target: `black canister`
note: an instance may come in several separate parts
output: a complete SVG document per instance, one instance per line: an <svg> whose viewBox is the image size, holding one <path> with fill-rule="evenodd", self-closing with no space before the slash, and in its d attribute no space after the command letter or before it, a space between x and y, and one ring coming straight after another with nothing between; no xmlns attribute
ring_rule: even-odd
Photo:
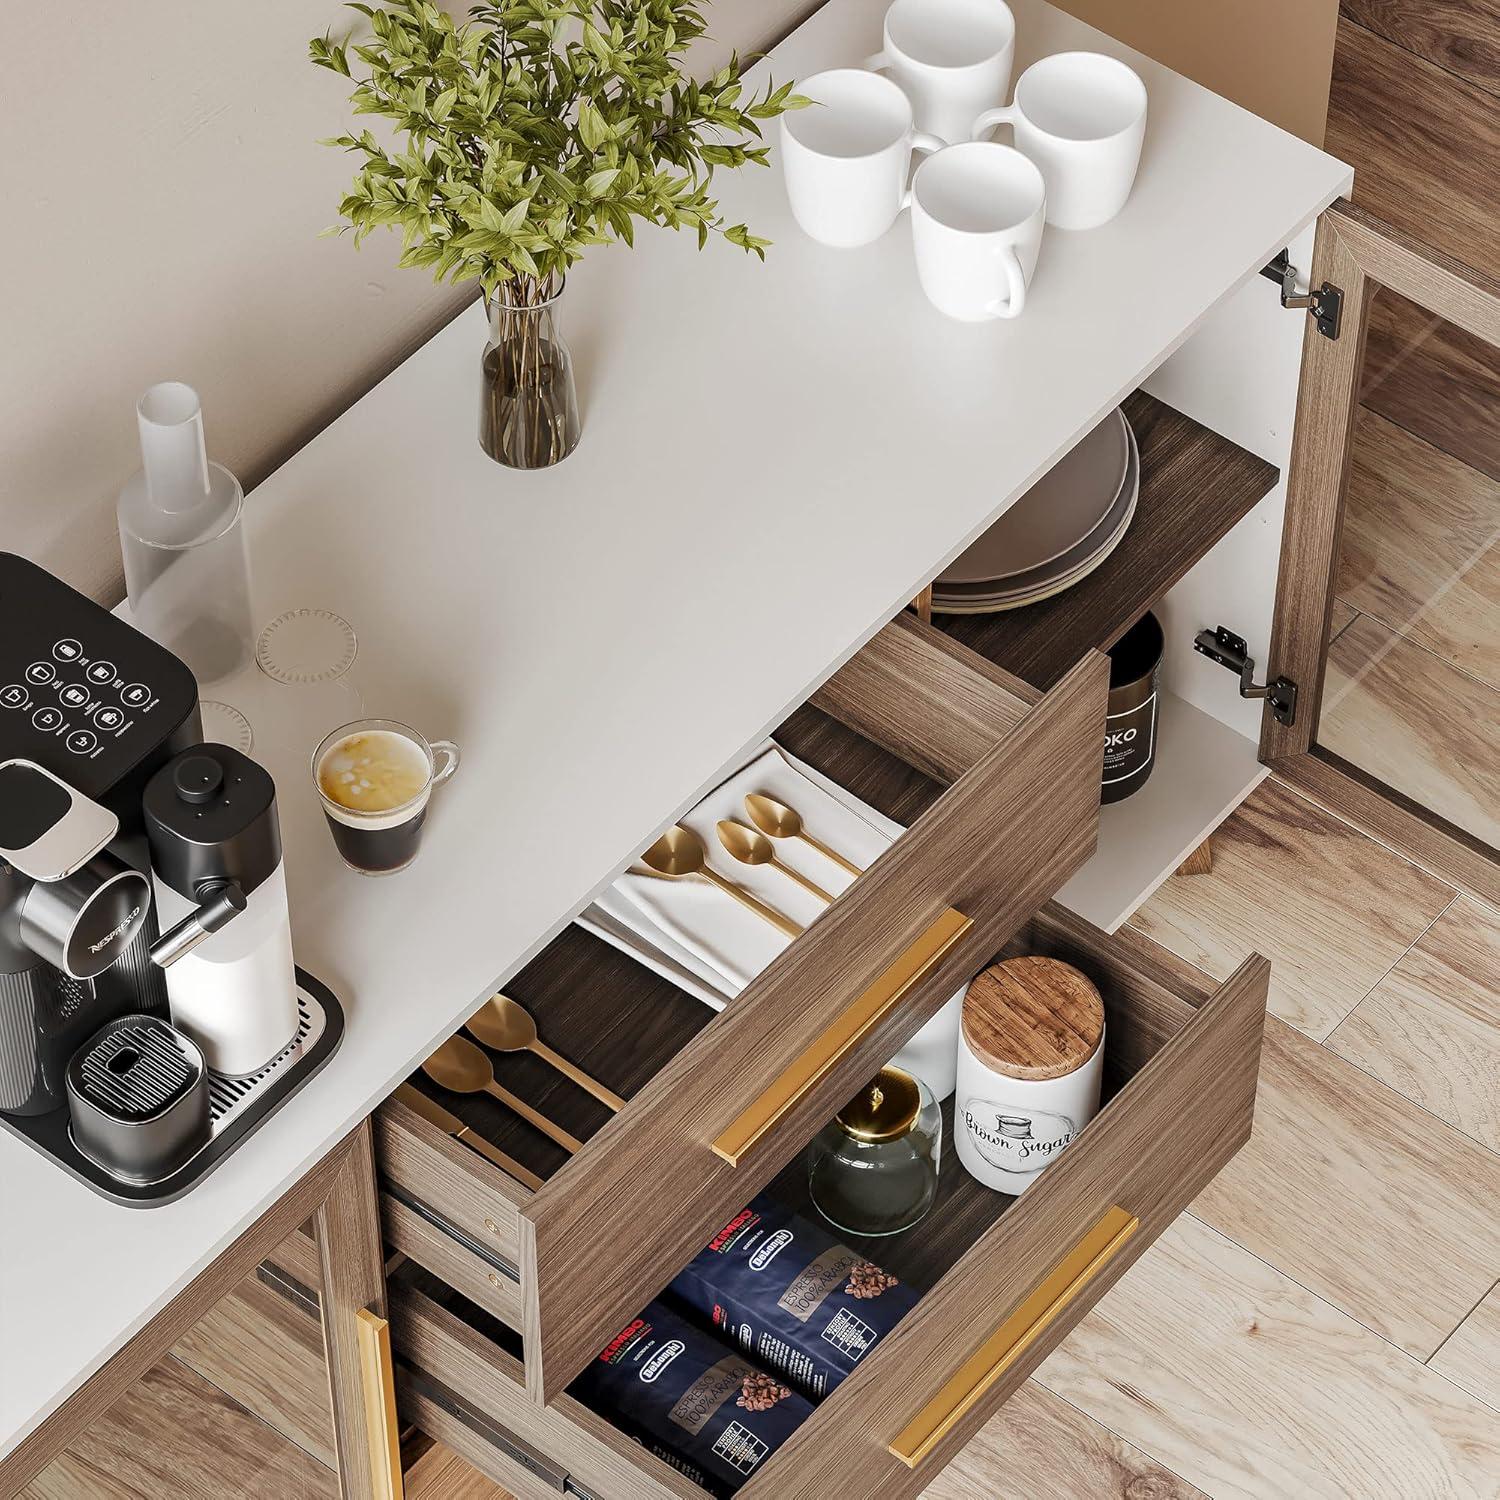
<svg viewBox="0 0 1500 1500"><path fill-rule="evenodd" d="M1154 614L1147 613L1109 650L1110 674L1101 800L1106 804L1118 802L1136 793L1148 780L1155 762L1158 713L1158 679L1164 647L1163 629Z"/></svg>

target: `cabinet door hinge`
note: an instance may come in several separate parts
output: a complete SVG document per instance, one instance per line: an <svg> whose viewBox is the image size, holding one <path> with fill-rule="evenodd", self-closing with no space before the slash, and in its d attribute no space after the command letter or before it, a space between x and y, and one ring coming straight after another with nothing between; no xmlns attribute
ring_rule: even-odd
<svg viewBox="0 0 1500 1500"><path fill-rule="evenodd" d="M1313 318L1320 334L1331 340L1337 340L1340 333L1344 295L1342 290L1325 281L1320 288L1301 295L1296 290L1296 269L1290 264L1288 251L1284 248L1268 265L1262 268L1261 274L1279 285L1281 307L1289 309L1306 309Z"/></svg>
<svg viewBox="0 0 1500 1500"><path fill-rule="evenodd" d="M1201 630L1195 638L1194 650L1239 675L1239 695L1246 698L1265 698L1276 720L1287 727L1295 724L1298 690L1297 683L1282 675L1262 685L1254 682L1255 660L1248 655L1248 642L1221 625L1214 630Z"/></svg>

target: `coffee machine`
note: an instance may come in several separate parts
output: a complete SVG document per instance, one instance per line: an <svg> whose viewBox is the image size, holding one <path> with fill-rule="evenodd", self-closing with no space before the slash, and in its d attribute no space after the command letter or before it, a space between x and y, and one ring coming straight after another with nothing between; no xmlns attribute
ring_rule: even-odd
<svg viewBox="0 0 1500 1500"><path fill-rule="evenodd" d="M77 1048L108 1021L128 1012L169 1015L165 973L149 956L159 933L152 905L142 800L148 781L167 761L202 738L196 681L178 658L37 566L15 555L0 553L0 1112L23 1116L47 1113L64 1103L66 1065Z"/></svg>
<svg viewBox="0 0 1500 1500"><path fill-rule="evenodd" d="M330 992L293 963L274 782L262 766L228 746L202 743L197 684L178 657L24 558L0 552L0 1123L107 1195L138 1204L177 1197L328 1059L342 1034L342 1013Z"/></svg>

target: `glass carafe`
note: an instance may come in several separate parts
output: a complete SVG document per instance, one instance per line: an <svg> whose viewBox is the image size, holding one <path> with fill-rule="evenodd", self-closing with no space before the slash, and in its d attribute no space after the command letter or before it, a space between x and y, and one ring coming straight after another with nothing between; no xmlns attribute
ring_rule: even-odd
<svg viewBox="0 0 1500 1500"><path fill-rule="evenodd" d="M179 382L165 382L149 388L138 402L137 415L143 467L120 491L117 512L126 585L133 623L188 664L201 685L227 678L248 662L253 642L248 559L243 524L243 490L232 472L206 459L201 403L195 390Z"/></svg>

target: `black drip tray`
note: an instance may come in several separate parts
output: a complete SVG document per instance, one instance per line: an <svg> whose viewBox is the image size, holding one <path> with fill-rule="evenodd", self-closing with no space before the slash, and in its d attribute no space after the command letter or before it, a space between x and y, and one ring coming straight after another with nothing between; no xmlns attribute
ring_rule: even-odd
<svg viewBox="0 0 1500 1500"><path fill-rule="evenodd" d="M216 1168L251 1133L323 1068L341 1043L345 1017L337 999L324 983L297 967L299 1025L297 1038L263 1069L245 1078L229 1078L209 1070L208 1077L211 1128L210 1139L192 1158L170 1175L154 1183L140 1184L118 1180L80 1152L72 1140L67 1106L36 1116L13 1116L0 1113L0 1124L99 1194L131 1207L152 1207L178 1199Z"/></svg>

